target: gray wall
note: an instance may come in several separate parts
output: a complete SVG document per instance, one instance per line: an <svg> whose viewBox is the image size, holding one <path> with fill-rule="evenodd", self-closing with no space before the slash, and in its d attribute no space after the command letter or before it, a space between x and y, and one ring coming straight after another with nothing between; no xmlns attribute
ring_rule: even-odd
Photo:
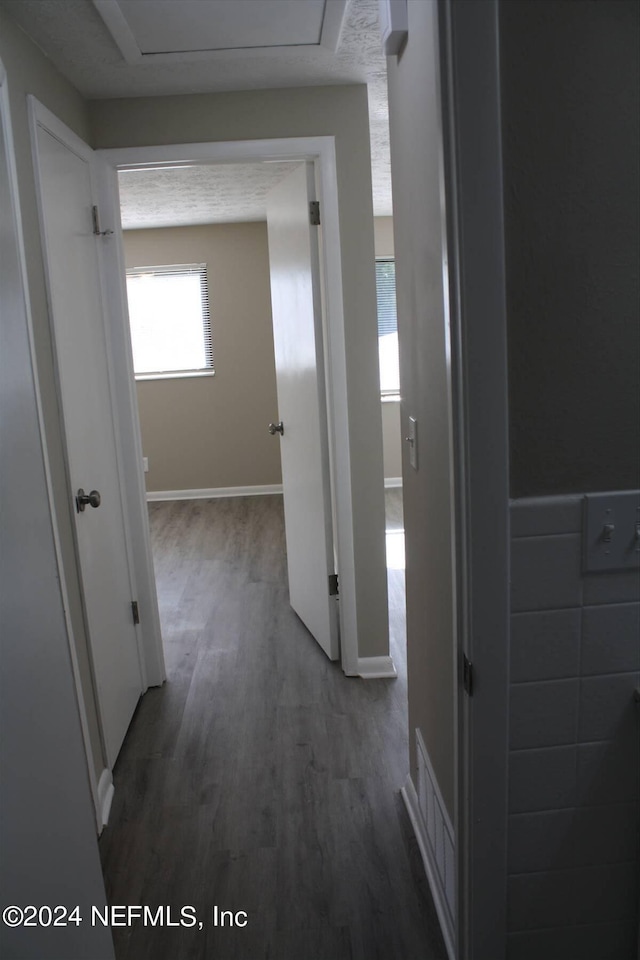
<svg viewBox="0 0 640 960"><path fill-rule="evenodd" d="M418 1L409 4L409 40L401 57L388 59L388 74L401 386L401 423L403 436L408 433L408 416L418 418L419 471L409 465L407 444L403 444L403 493L405 516L408 687L411 773L417 785L415 729L419 727L450 817L454 819L454 652L455 648L452 552L450 441L450 395L448 377L448 333L443 284L443 229L440 193L440 108L437 90L437 33L435 4Z"/></svg>
<svg viewBox="0 0 640 960"><path fill-rule="evenodd" d="M640 586L638 572L583 573L583 493L637 488L639 481L640 424L638 284L638 5L630 2L507 2L500 3L511 448L511 620L507 958L515 960L541 956L579 957L583 960L635 960L638 947L638 711L632 695L640 677Z"/></svg>
<svg viewBox="0 0 640 960"><path fill-rule="evenodd" d="M380 417L371 413L379 410L379 378L377 372L377 345L371 169L367 93L365 85L334 86L98 101L90 103L94 147L104 148L215 141L301 137L326 135L335 137L343 278L346 365L349 388L349 443L356 571L356 599L360 657L388 655L387 589L385 559L382 435Z"/></svg>
<svg viewBox="0 0 640 960"><path fill-rule="evenodd" d="M25 306L7 176L5 138L0 128L0 452L2 471L0 478L0 708L2 791L0 799L0 900L3 905L78 905L84 923L56 928L0 925L0 952L3 957L26 960L57 956L77 960L113 960L110 930L90 926L90 907L105 905L105 897L61 591L48 496Z"/></svg>
<svg viewBox="0 0 640 960"><path fill-rule="evenodd" d="M500 20L508 297L511 458L511 495L517 497L557 493L636 488L639 484L640 424L638 289L638 127L640 112L638 5L634 0L551 2L509 0L500 4Z"/></svg>

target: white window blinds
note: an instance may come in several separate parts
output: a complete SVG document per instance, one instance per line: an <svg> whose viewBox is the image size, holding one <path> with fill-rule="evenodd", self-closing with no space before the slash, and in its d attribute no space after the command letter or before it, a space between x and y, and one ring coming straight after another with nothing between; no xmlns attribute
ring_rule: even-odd
<svg viewBox="0 0 640 960"><path fill-rule="evenodd" d="M128 301L135 375L162 375L213 370L213 349L206 264L181 264L132 268L126 271Z"/></svg>
<svg viewBox="0 0 640 960"><path fill-rule="evenodd" d="M392 258L376 259L376 279L379 355L381 393L386 396L399 394L399 365L395 274L395 262Z"/></svg>

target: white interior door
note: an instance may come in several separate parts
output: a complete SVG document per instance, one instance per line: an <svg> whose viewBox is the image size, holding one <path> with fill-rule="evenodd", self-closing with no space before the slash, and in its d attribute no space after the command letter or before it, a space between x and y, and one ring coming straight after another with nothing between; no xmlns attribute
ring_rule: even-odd
<svg viewBox="0 0 640 960"><path fill-rule="evenodd" d="M113 767L143 687L136 630L132 614L133 596L120 483L103 320L97 243L108 242L94 235L92 216L91 150L52 117L55 135L40 121L36 123L34 148L38 170L41 223L49 290L50 309L66 445L70 502L75 522L76 542L91 657L107 763ZM76 507L76 497L81 487L87 494L96 489L102 498L98 507L88 504L81 513Z"/></svg>
<svg viewBox="0 0 640 960"><path fill-rule="evenodd" d="M330 593L329 578L334 572L334 564L326 402L323 357L323 343L317 227L310 224L309 205L315 194L313 163L305 163L296 168L269 195L267 207L268 237L278 405L278 420L283 423L283 434L273 436L281 449L290 604L330 659L337 659L339 654L337 600Z"/></svg>

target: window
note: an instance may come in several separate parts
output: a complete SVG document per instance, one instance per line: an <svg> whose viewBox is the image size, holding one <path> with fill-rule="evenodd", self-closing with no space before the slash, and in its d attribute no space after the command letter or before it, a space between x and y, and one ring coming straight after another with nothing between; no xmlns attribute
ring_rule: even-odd
<svg viewBox="0 0 640 960"><path fill-rule="evenodd" d="M376 278L379 354L380 381L381 395L390 397L399 395L399 359L396 304L395 262L392 258L376 259Z"/></svg>
<svg viewBox="0 0 640 960"><path fill-rule="evenodd" d="M206 264L188 264L181 265L138 267L126 271L128 301L135 377L170 376L184 374L213 373L213 357Z"/></svg>

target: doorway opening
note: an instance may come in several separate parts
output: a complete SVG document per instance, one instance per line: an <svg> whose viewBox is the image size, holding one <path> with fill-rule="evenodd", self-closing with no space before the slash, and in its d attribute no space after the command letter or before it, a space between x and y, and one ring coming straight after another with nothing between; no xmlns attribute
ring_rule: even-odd
<svg viewBox="0 0 640 960"><path fill-rule="evenodd" d="M316 177L312 162L174 165L169 168L130 168L118 172L134 368L148 501L178 501L283 494L290 604L331 661L339 658L337 560L334 550L336 517L332 507L330 456L325 368L326 313L316 218Z"/></svg>
<svg viewBox="0 0 640 960"><path fill-rule="evenodd" d="M275 365L272 344L268 266L269 242L266 218L266 197L301 161L237 163L175 164L168 166L126 166L117 171L131 322L141 327L134 336L134 358L148 501L168 501L271 494L281 492L280 444L271 437L278 429ZM390 617L395 626L393 662L406 661L404 626L404 551L395 288L392 217L375 219L376 280L382 263L384 284L378 300L385 497L387 517L385 536L389 575ZM161 369L151 373L142 342L140 371L136 370L135 341L155 336L143 309L139 322L135 315L140 287L157 283L169 305L167 289L187 271L198 293L198 273L208 270L207 321L205 333L200 319L200 338L208 341L211 352L210 368L203 348L199 370ZM290 339L300 338L299 319L295 330L288 332ZM268 437L265 429L269 411L274 416ZM326 352L327 334L325 325L320 352ZM392 382L383 381L383 362ZM196 313L203 298L196 295ZM170 355L168 364L181 362ZM335 540L335 510L332 514Z"/></svg>
<svg viewBox="0 0 640 960"><path fill-rule="evenodd" d="M194 144L158 147L103 150L97 153L102 169L98 182L98 194L101 205L118 219L118 171L203 164L273 162L314 162L316 184L322 209L321 244L323 275L327 401L327 414L335 554L340 584L340 628L342 668L347 675L395 676L395 669L389 654L361 658L357 639L362 630L362 601L356 597L358 576L355 565L355 555L363 547L354 534L354 518L360 507L354 486L360 483L352 460L346 362L342 263L338 206L335 148L332 136L281 140ZM103 251L103 263L109 295L105 304L113 337L115 403L119 410L126 470L137 477L136 489L132 491L132 511L140 510L140 503L145 497L145 485L139 453L141 444L137 417L130 415L137 408L130 377L131 365L129 330L124 330L122 317L126 316L125 266L119 246L106 238ZM157 649L160 637L154 636L149 641Z"/></svg>

